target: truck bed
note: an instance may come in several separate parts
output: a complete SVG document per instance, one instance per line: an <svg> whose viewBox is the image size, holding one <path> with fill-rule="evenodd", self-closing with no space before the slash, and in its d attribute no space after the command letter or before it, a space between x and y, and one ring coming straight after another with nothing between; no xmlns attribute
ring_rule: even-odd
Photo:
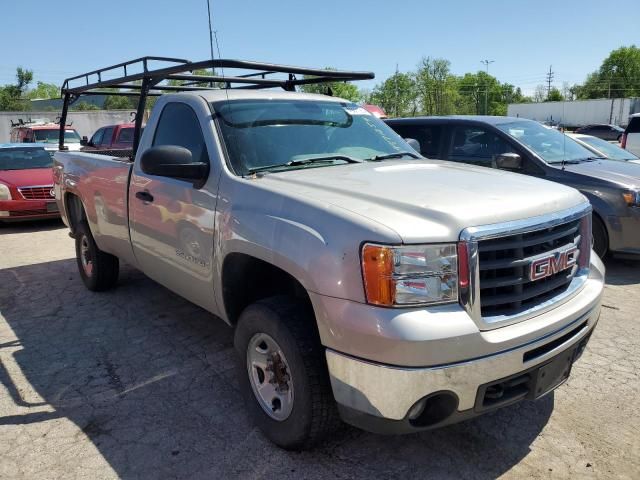
<svg viewBox="0 0 640 480"><path fill-rule="evenodd" d="M70 195L74 195L81 199L85 210L88 223L99 249L133 262L133 255L129 239L128 220L128 182L133 164L128 157L105 155L106 151L98 153L80 152L67 152L59 151L54 154L54 180L56 187L56 197L64 221L68 224Z"/></svg>

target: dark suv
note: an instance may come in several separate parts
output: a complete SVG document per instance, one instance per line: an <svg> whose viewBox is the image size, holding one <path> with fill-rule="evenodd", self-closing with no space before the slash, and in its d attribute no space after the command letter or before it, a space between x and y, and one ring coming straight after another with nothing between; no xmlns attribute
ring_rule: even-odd
<svg viewBox="0 0 640 480"><path fill-rule="evenodd" d="M609 251L623 253L640 254L640 165L597 158L591 152L557 130L546 127L534 121L511 117L471 116L451 116L447 117L422 117L386 120L387 124L405 138L417 140L421 154L429 158L447 160L503 169L553 181L577 188L589 199L594 209L593 221L594 250L602 257Z"/></svg>
<svg viewBox="0 0 640 480"><path fill-rule="evenodd" d="M604 140L613 141L620 141L621 137L624 132L624 129L620 127L615 125L605 124L594 124L581 127L575 130L575 133L577 133L594 136L600 138Z"/></svg>

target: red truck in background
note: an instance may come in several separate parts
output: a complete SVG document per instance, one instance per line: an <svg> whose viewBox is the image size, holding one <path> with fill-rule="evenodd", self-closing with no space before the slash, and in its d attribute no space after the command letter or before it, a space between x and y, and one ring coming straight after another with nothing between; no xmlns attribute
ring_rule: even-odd
<svg viewBox="0 0 640 480"><path fill-rule="evenodd" d="M47 150L57 150L57 145L59 140L60 124L44 119L24 122L21 118L16 122L11 121L12 125L10 135L10 142L15 143L44 143ZM64 136L65 144L70 151L76 151L80 150L81 140L80 136L76 130L67 125Z"/></svg>
<svg viewBox="0 0 640 480"><path fill-rule="evenodd" d="M111 150L124 150L132 148L135 125L134 123L124 123L122 124L109 125L99 128L93 135L89 141L85 136L82 140L82 151Z"/></svg>

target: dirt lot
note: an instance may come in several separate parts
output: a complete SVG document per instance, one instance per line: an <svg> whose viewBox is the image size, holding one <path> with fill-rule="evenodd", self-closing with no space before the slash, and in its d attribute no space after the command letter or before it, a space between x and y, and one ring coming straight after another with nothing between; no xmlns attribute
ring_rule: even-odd
<svg viewBox="0 0 640 480"><path fill-rule="evenodd" d="M246 419L234 379L231 329L202 310L186 302L129 267L123 267L118 289L98 295L84 289L76 272L73 243L61 223L52 223L0 227L0 478L275 478L516 478L640 478L640 262L608 260L608 282L601 319L587 351L575 366L569 383L537 403L523 403L472 421L431 432L399 437L384 437L349 429L313 452L291 453L274 448Z"/></svg>

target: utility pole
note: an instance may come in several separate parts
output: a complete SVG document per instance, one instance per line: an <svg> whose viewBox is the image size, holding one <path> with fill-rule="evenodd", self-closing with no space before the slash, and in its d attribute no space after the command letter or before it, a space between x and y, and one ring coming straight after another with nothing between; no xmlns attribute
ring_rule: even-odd
<svg viewBox="0 0 640 480"><path fill-rule="evenodd" d="M399 106L398 102L399 96L398 98L399 93L398 86L398 73L399 75L398 63L396 63L395 78L395 116L398 117L399 115Z"/></svg>
<svg viewBox="0 0 640 480"><path fill-rule="evenodd" d="M486 70L487 78L485 84L485 105L484 114L487 115L488 113L488 88L489 84L488 82L489 68L489 64L493 63L496 61L492 60L484 59L486 60L481 60L481 64L482 63L486 66Z"/></svg>
<svg viewBox="0 0 640 480"><path fill-rule="evenodd" d="M546 76L547 76L548 89L547 94L547 100L548 100L550 95L551 85L552 82L554 77L554 72L552 71L552 67L550 64L549 71Z"/></svg>

